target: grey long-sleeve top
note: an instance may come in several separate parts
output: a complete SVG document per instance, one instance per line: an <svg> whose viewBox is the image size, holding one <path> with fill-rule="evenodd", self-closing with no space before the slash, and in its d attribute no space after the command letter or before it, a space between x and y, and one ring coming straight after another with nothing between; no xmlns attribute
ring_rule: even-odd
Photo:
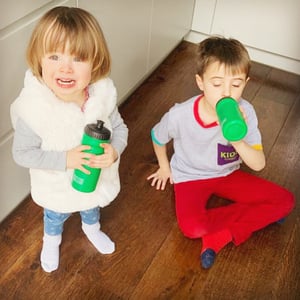
<svg viewBox="0 0 300 300"><path fill-rule="evenodd" d="M41 169L64 170L66 169L66 151L45 151L41 149L41 145L42 141L40 137L31 130L23 120L19 118L16 124L13 145L13 156L16 163L24 167L29 168ZM111 113L110 119L113 129L113 134L111 142L112 145L120 155L124 150L126 148L128 135L128 129L118 111L117 108Z"/></svg>

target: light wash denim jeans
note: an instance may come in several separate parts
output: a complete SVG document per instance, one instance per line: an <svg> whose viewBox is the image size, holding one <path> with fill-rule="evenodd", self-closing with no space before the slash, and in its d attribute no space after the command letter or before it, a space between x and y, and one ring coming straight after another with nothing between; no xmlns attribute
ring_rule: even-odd
<svg viewBox="0 0 300 300"><path fill-rule="evenodd" d="M62 234L64 222L71 216L71 213L61 213L53 211L48 209L44 209L44 232L48 234L49 235L57 235ZM98 222L100 218L100 211L99 207L95 207L95 208L83 211L80 211L81 218L82 222L83 222L90 225L94 224Z"/></svg>

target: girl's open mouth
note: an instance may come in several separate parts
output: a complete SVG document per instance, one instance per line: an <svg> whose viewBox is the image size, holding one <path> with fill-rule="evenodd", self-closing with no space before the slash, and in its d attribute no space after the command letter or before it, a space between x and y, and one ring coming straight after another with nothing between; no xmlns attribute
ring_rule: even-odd
<svg viewBox="0 0 300 300"><path fill-rule="evenodd" d="M73 87L75 84L75 80L69 79L57 79L57 84L61 87Z"/></svg>

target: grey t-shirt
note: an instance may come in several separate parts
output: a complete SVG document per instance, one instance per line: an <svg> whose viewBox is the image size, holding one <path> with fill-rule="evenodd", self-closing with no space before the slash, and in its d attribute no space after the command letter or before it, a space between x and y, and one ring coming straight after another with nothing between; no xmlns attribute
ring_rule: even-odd
<svg viewBox="0 0 300 300"><path fill-rule="evenodd" d="M198 105L201 100L202 96L196 96L180 104L175 104L162 118L159 123L154 126L151 132L152 140L159 145L164 145L173 139L174 153L171 159L171 166L173 179L175 183L201 179L213 178L228 175L240 167L241 159L230 143L223 137L220 126L216 123L204 125L198 113ZM261 135L258 126L256 114L252 105L244 99L240 99L239 104L244 110L247 117L248 132L244 140L249 144L253 146L261 146Z"/></svg>

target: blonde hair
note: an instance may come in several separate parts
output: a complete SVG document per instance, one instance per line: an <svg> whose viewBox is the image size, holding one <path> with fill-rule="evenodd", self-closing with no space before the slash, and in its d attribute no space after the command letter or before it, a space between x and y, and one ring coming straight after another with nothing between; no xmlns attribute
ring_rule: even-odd
<svg viewBox="0 0 300 300"><path fill-rule="evenodd" d="M90 61L92 65L91 83L95 82L109 74L111 65L111 60L106 41L100 26L96 19L88 12L80 8L59 6L52 9L45 14L40 20L36 26L31 36L27 49L26 55L28 64L33 73L38 79L42 79L42 72L41 61L43 56L47 53L59 51L63 52L68 43L70 54L78 56L82 61Z"/></svg>
<svg viewBox="0 0 300 300"><path fill-rule="evenodd" d="M198 66L197 73L202 77L206 70L209 65L215 62L219 62L222 66L222 64L233 74L240 72L246 74L246 79L249 75L251 64L249 55L245 47L237 40L232 38L228 39L218 36L215 36L208 38L199 43L198 50L197 60L198 60L197 64Z"/></svg>

